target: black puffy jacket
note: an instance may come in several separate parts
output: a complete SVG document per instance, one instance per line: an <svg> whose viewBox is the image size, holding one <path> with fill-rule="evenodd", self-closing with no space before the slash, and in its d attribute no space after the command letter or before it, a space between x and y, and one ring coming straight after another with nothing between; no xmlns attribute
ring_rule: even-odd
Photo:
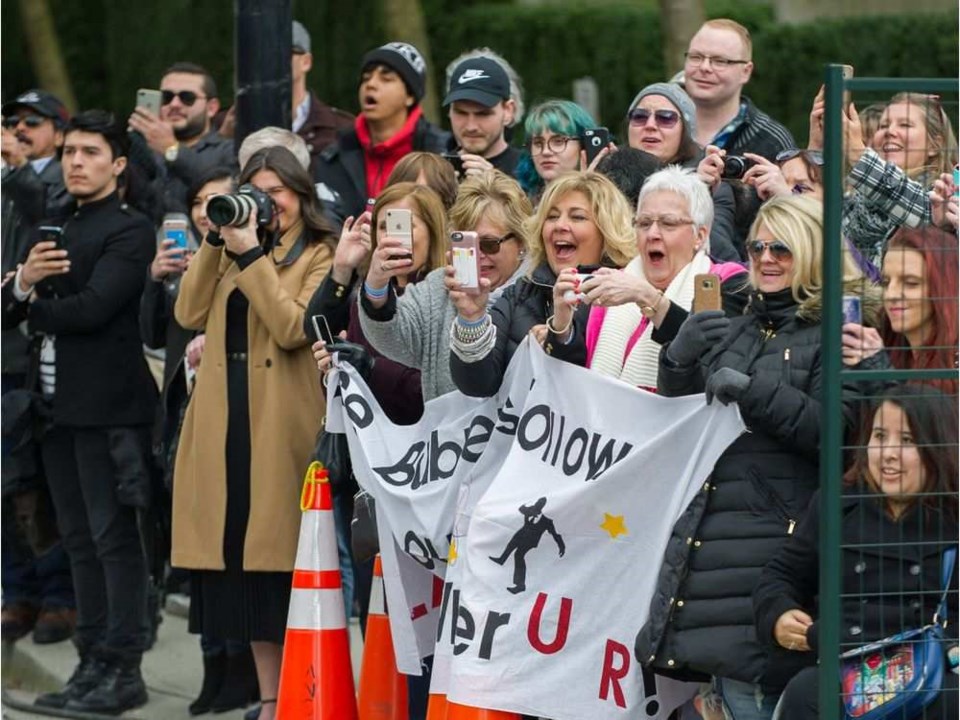
<svg viewBox="0 0 960 720"><path fill-rule="evenodd" d="M530 277L522 278L507 288L490 312L497 333L495 347L481 361L466 363L451 351L450 358L451 377L460 391L467 395L478 397L488 397L497 393L514 352L534 326L544 324L553 312L553 288L557 276L545 261L535 269ZM574 331L582 332L585 327L589 305L583 304L575 310ZM583 366L585 362L586 345L579 341L581 357L564 357L567 361ZM552 335L544 348L551 355L554 339Z"/></svg>
<svg viewBox="0 0 960 720"><path fill-rule="evenodd" d="M819 297L798 305L787 290L765 296L754 291L746 315L732 320L728 337L691 368L678 368L666 360L662 351L658 388L663 395L677 396L703 392L706 377L726 366L750 375L750 384L738 404L748 430L720 456L709 480L674 527L660 572L647 623L638 634L635 651L639 661L663 674L692 679L713 675L780 688L803 663L785 652L780 654L756 641L751 593L764 565L774 556L793 531L818 486L821 374Z"/></svg>

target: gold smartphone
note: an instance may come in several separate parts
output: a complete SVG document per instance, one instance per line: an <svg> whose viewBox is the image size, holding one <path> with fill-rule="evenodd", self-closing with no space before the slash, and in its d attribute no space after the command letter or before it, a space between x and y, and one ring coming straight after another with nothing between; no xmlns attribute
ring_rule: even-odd
<svg viewBox="0 0 960 720"><path fill-rule="evenodd" d="M842 75L845 81L854 78L854 67L851 65L843 65ZM846 113L852 101L852 95L849 90L845 90L843 94L843 112Z"/></svg>
<svg viewBox="0 0 960 720"><path fill-rule="evenodd" d="M705 274L697 274L694 279L695 285L693 305L693 313L702 312L708 310L722 310L721 293L721 282L718 275L710 273Z"/></svg>

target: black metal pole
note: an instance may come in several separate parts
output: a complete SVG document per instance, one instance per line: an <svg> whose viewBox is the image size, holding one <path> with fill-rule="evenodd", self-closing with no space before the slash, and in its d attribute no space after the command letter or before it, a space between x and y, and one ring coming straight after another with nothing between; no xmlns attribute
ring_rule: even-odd
<svg viewBox="0 0 960 720"><path fill-rule="evenodd" d="M291 0L235 0L235 90L236 128L234 136L235 149L239 150L240 145L250 133L267 126L291 128L291 57L292 13Z"/></svg>

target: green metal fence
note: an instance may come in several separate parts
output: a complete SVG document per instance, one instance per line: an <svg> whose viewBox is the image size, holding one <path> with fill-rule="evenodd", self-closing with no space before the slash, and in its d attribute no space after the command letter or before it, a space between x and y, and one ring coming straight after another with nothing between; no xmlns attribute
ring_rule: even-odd
<svg viewBox="0 0 960 720"><path fill-rule="evenodd" d="M856 382L939 380L958 380L957 368L913 370L845 370L841 357L842 297L844 293L842 279L844 244L840 241L845 183L844 134L840 110L845 92L850 92L860 108L859 94L892 95L899 92L916 92L937 95L955 104L958 88L957 79L859 78L844 80L842 65L830 65L825 68L826 114L824 120L824 276L822 334L823 395L821 449L821 508L819 606L820 683L819 688L820 717L826 720L840 720L842 715L838 701L839 681L826 682L827 678L839 679L839 653L842 649L840 619L842 594L841 575L841 504L844 494L841 480L844 470L845 431L842 408L843 383ZM955 538L957 529L953 526L951 538ZM946 299L956 304L957 298Z"/></svg>

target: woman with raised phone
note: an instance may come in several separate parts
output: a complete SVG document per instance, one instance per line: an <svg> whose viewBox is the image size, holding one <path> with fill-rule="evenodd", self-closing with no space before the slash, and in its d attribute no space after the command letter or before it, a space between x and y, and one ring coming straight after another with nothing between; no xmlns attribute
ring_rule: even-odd
<svg viewBox="0 0 960 720"><path fill-rule="evenodd" d="M956 554L958 508L957 401L928 386L907 384L893 387L871 402L860 430L855 461L844 476L844 495L841 501L841 599L840 652L845 652L931 623L936 615L947 624L941 644L943 668L943 687L931 704L919 711L885 714L884 718L954 718L958 717L956 660L951 673L947 654L956 653L958 616ZM820 563L820 493L812 498L807 513L792 536L764 568L753 595L758 639L778 654L791 655L808 665L788 682L780 703L782 720L815 720L819 717L818 686L823 680L815 664L819 648L817 615ZM856 689L870 686L856 668L845 670L841 661L841 675L848 675L841 689L840 677L830 679L846 702L862 704L861 713L882 698ZM895 693L892 678L886 679L888 693ZM863 658L867 668L878 661Z"/></svg>

